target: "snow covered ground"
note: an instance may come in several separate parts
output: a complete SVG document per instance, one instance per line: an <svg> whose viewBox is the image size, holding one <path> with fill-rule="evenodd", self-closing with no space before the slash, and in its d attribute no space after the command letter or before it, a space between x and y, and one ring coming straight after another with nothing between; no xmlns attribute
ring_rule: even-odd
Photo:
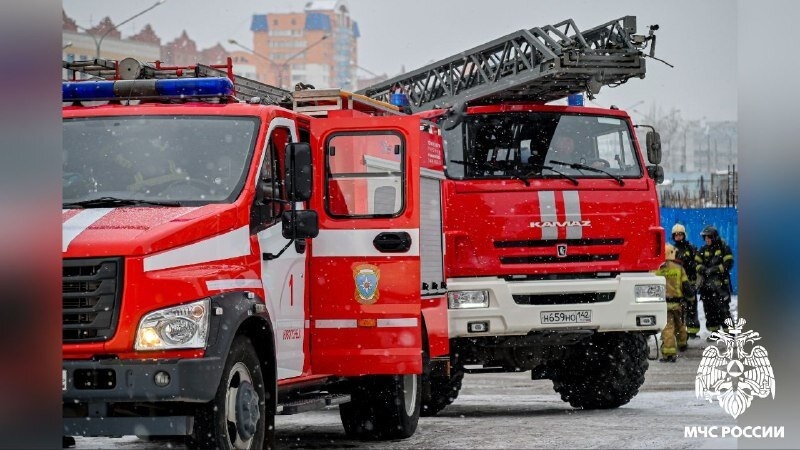
<svg viewBox="0 0 800 450"><path fill-rule="evenodd" d="M576 410L560 400L548 380L530 380L528 373L466 375L461 393L456 402L434 417L421 419L417 433L407 440L384 442L362 442L349 440L345 437L337 409L276 417L278 446L282 448L376 448L394 449L417 448L450 448L454 449L495 448L736 448L737 440L732 438L684 438L684 427L701 426L735 426L735 421L717 405L695 398L694 382L702 350L709 344L704 340L708 333L704 328L700 338L689 342L689 348L675 364L651 361L644 386L631 402L618 409L593 411ZM144 442L132 436L120 438L77 438L76 448L108 448L127 449L166 448L183 449L182 445L164 443ZM735 315L737 301L735 297L731 308Z"/></svg>

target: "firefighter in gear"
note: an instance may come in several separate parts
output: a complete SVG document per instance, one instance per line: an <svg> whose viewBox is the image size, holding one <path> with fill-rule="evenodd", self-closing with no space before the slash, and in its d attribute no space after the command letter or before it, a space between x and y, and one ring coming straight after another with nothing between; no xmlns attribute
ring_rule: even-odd
<svg viewBox="0 0 800 450"><path fill-rule="evenodd" d="M685 270L676 260L676 247L666 243L665 248L666 261L654 273L665 277L666 283L667 317L667 323L662 332L661 362L675 362L677 358L677 352L686 350L688 337L684 317L683 305L685 293L691 290L691 286Z"/></svg>
<svg viewBox="0 0 800 450"><path fill-rule="evenodd" d="M697 277L695 257L697 253L697 249L687 239L684 225L676 223L672 228L671 235L676 251L676 261L683 266L689 279L690 285L695 286ZM696 293L693 288L688 292L684 292L685 295L684 308L687 330L689 338L695 339L700 329L700 325L698 317L698 309Z"/></svg>
<svg viewBox="0 0 800 450"><path fill-rule="evenodd" d="M731 318L730 309L730 272L734 263L734 258L731 249L720 237L716 228L712 226L706 226L701 233L705 241L705 245L699 250L695 258L696 263L697 283L706 318L706 327L710 332L717 331L723 326L726 318Z"/></svg>

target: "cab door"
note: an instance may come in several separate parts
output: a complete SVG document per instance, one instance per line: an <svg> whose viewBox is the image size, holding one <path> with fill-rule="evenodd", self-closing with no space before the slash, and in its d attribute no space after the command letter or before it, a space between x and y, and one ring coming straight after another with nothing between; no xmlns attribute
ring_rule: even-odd
<svg viewBox="0 0 800 450"><path fill-rule="evenodd" d="M303 372L306 360L305 345L306 336L305 319L306 254L301 246L291 245L285 248L289 241L282 236L280 217L282 212L289 207L279 202L270 203L272 220L266 228L258 232L258 241L261 255L281 255L274 257L262 258L261 264L262 282L267 296L267 307L275 328L275 336L277 375L279 380L300 376ZM270 122L264 156L259 175L263 180L272 183L281 200L287 197L283 190L283 166L279 152L282 152L287 142L299 140L295 123L287 118L277 117Z"/></svg>
<svg viewBox="0 0 800 450"><path fill-rule="evenodd" d="M319 213L320 234L312 240L309 283L310 299L310 339L311 365L313 373L338 375L395 374L421 374L420 268L418 164L419 132L419 120L411 117L317 119L312 121L312 146L314 154L314 189L323 194L314 196L311 207Z"/></svg>

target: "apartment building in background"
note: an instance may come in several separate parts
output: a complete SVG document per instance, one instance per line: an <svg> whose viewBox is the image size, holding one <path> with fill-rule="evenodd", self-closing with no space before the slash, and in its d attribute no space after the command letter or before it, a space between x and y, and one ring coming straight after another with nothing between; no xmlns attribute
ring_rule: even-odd
<svg viewBox="0 0 800 450"><path fill-rule="evenodd" d="M131 31L129 24L120 31L108 16L93 25L81 26L63 10L62 45L62 59L68 61L98 58L97 48L100 43L99 58L113 60L131 57L146 62L160 61L166 65L221 64L229 56L233 58L234 73L291 90L298 83L310 84L317 88L334 87L353 91L387 78L386 74L380 75L364 70L372 76L357 80L359 26L351 17L347 0L317 0L306 3L302 12L252 14L251 28L253 43L251 48L242 47L248 51L228 50L218 43L210 48L200 49L187 30L183 30L175 39L164 43L149 23L137 31Z"/></svg>
<svg viewBox="0 0 800 450"><path fill-rule="evenodd" d="M251 28L253 35L253 51L258 57L252 60L261 81L272 85L290 89L300 82L313 85L317 88L335 87L350 90L356 89L357 43L360 36L357 22L351 18L348 3L344 0L318 0L307 2L302 12L256 14L252 16Z"/></svg>

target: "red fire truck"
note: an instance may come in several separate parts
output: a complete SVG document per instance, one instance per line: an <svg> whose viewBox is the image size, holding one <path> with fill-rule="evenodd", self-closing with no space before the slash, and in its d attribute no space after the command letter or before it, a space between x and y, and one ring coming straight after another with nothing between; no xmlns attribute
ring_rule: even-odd
<svg viewBox="0 0 800 450"><path fill-rule="evenodd" d="M659 134L647 133L647 167L630 116L617 108L584 107L572 94L587 93L591 98L604 86L614 86L645 75L645 47L653 54L657 26L650 27L649 35L636 35L636 17L626 16L581 33L572 20L514 33L358 92L376 99L407 98L406 109L443 125L447 179L443 185L445 269L446 279L422 278L423 283L447 286L451 373L432 376L422 415L435 414L456 399L464 373L530 371L533 379L550 378L563 400L582 408L610 408L624 404L637 394L648 366L646 336L658 332L666 323L664 280L650 273L663 262L664 231L660 225L656 186L663 178ZM568 105L545 104L569 96Z"/></svg>
<svg viewBox="0 0 800 450"><path fill-rule="evenodd" d="M346 435L361 439L399 439L413 435L420 415L422 363L449 353L446 315L421 312L422 301L442 312L446 300L443 287L421 291L422 277L443 279L441 245L425 246L441 240L440 184L444 181L441 136L437 126L416 116L399 114L396 106L338 90L291 93L233 75L231 65L172 67L129 60L63 62L69 81L63 83L63 410L65 436L186 436L191 448L260 448L274 443L274 416L338 405Z"/></svg>

